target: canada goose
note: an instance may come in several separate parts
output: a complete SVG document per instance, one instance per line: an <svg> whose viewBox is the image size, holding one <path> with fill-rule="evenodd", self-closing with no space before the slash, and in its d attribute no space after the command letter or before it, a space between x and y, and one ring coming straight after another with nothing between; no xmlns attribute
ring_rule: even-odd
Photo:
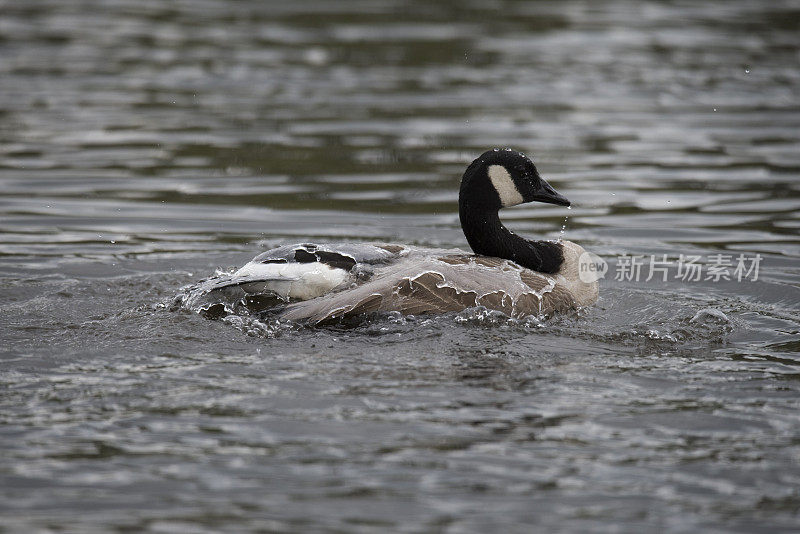
<svg viewBox="0 0 800 534"><path fill-rule="evenodd" d="M260 254L233 274L209 281L206 292L224 292L228 298L240 299L252 311L274 310L281 318L318 324L367 313L399 311L404 314L442 313L481 306L518 318L533 315L546 315L592 304L598 297L598 282L584 283L579 277L579 257L585 250L570 241L530 241L509 231L499 220L498 211L502 208L535 201L567 206L571 203L540 177L534 163L522 153L509 149L493 149L484 153L470 164L462 177L459 194L459 215L462 228L474 255L458 250L429 249L397 244L319 244L305 243L278 247Z"/></svg>

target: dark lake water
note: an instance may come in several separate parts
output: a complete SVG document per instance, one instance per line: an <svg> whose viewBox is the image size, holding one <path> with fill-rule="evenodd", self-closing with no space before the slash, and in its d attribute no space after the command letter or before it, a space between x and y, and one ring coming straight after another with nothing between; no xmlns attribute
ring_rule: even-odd
<svg viewBox="0 0 800 534"><path fill-rule="evenodd" d="M0 1L0 532L588 532L790 532L800 522L800 2L397 1ZM518 323L476 310L438 317L379 317L352 328L307 328L240 315L214 321L175 303L184 287L242 264L269 246L300 241L392 241L426 246L466 248L456 208L458 181L468 161L494 146L511 146L533 156L543 176L574 203L572 210L534 204L506 211L503 220L521 234L576 241L609 262L598 305L574 315ZM690 259L702 269L699 281L685 274ZM634 255L642 265L638 278L629 268Z"/></svg>

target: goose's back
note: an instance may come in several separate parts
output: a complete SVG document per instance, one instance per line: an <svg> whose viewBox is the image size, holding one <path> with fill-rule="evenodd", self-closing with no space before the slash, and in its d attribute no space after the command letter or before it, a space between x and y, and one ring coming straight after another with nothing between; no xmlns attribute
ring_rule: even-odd
<svg viewBox="0 0 800 534"><path fill-rule="evenodd" d="M559 312L590 304L596 300L597 288L577 280L577 266L567 263L575 262L583 249L571 242L562 242L568 244L565 248L565 264L559 273L549 275L529 270L507 260L491 257L477 256L459 251L433 250L406 248L396 256L396 261L377 267L367 282L306 301L290 304L281 315L287 319L322 323L367 313L397 311L407 314L458 312L471 307L481 306L502 312L514 318ZM576 280L567 279L574 275Z"/></svg>

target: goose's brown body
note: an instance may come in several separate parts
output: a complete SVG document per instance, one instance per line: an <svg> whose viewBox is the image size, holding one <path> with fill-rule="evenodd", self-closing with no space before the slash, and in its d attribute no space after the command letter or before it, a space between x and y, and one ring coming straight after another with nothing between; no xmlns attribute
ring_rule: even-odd
<svg viewBox="0 0 800 534"><path fill-rule="evenodd" d="M583 283L578 276L577 261L584 249L573 243L565 241L556 244L563 248L564 260L561 270L554 274L544 274L522 267L511 261L499 258L473 255L457 251L422 249L403 247L398 251L396 260L376 269L370 279L364 283L306 301L290 304L282 314L286 319L322 323L368 313L398 311L404 314L418 314L456 312L479 306L502 312L511 317L518 318L551 314L589 305L596 301L598 293L597 283Z"/></svg>

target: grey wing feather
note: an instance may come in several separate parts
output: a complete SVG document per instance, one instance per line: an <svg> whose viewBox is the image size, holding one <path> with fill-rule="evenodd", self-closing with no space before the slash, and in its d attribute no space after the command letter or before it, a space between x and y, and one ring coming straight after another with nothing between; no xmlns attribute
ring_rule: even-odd
<svg viewBox="0 0 800 534"><path fill-rule="evenodd" d="M327 253L339 255L350 258L356 263L363 264L376 264L389 261L405 248L398 245L384 245L353 243L327 243L323 244L307 243L300 243L281 246L264 252L253 258L252 262L276 262L280 261L289 262L297 261L299 251L310 254Z"/></svg>
<svg viewBox="0 0 800 534"><path fill-rule="evenodd" d="M289 305L282 315L285 319L321 323L366 313L385 311L399 311L405 314L442 313L480 306L498 310L515 317L544 314L573 307L573 302L569 293L550 276L530 271L504 260L471 256L449 256L442 258L411 261L378 270L370 281L352 289Z"/></svg>

